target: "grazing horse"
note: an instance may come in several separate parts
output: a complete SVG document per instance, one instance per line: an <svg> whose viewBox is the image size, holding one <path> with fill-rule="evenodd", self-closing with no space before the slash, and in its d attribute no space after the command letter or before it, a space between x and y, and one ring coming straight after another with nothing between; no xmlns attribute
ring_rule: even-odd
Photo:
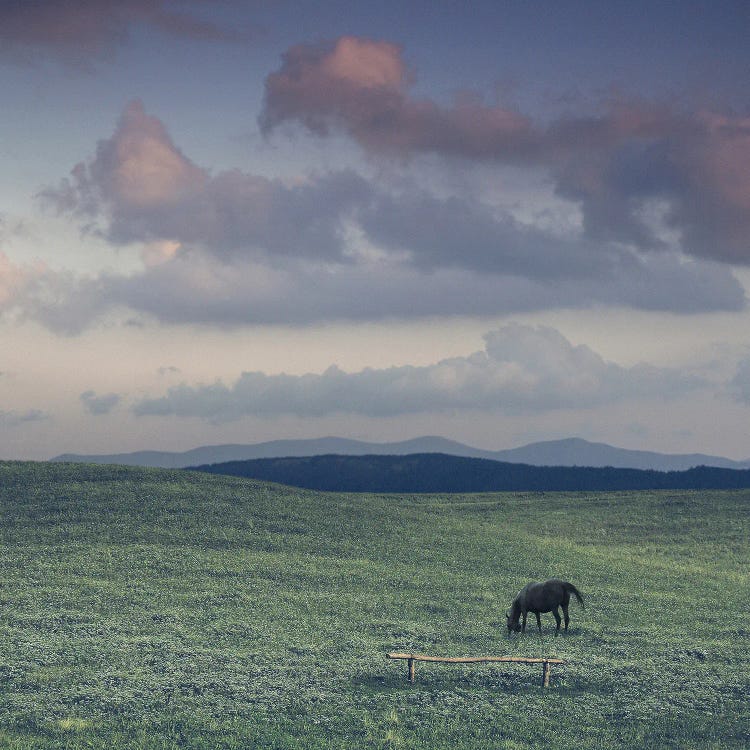
<svg viewBox="0 0 750 750"><path fill-rule="evenodd" d="M566 633L568 629L569 620L568 607L571 593L575 595L582 607L584 607L583 597L573 584L559 579L550 579L544 582L529 583L518 593L506 615L508 632L525 632L527 616L527 612L533 612L536 616L539 631L541 634L541 624L540 613L552 612L556 622L555 636L559 633L561 620L558 607L562 606ZM522 625L518 620L522 616Z"/></svg>

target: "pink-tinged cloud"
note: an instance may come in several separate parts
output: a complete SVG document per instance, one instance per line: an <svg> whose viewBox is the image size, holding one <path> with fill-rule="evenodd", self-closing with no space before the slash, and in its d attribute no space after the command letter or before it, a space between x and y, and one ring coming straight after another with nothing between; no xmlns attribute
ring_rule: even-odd
<svg viewBox="0 0 750 750"><path fill-rule="evenodd" d="M322 58L320 66L324 76L330 79L342 81L366 88L390 88L396 90L402 88L406 81L406 70L397 47L389 42L364 40L354 37L341 37L331 51Z"/></svg>
<svg viewBox="0 0 750 750"><path fill-rule="evenodd" d="M570 114L541 128L521 113L466 94L449 107L412 96L407 71L398 46L344 36L326 45L296 45L283 56L281 67L267 77L261 128L267 133L286 122L297 122L320 136L335 130L348 134L372 155L408 156L428 154L547 169L560 195L580 205L586 235L591 241L624 243L646 251L667 249L666 234L675 234L682 253L733 263L750 264L750 119L733 115L683 111L671 105L638 101L608 101L595 113ZM358 73L372 65L371 77Z"/></svg>
<svg viewBox="0 0 750 750"><path fill-rule="evenodd" d="M399 47L386 42L346 36L329 43L296 45L283 54L281 68L266 77L264 106L260 119L262 130L269 132L284 122L300 122L314 132L325 134L334 129L345 131L367 149L402 155L428 153L534 164L559 162L586 149L608 149L629 138L651 138L663 133L673 119L668 109L643 103L612 102L602 113L563 118L546 128L537 128L528 116L499 104L487 104L475 92L462 92L451 106L442 106L431 100L413 98L409 90L414 78L408 71Z"/></svg>
<svg viewBox="0 0 750 750"><path fill-rule="evenodd" d="M60 212L74 214L86 222L99 222L98 230L114 243L147 242L150 248L160 247L159 254L147 249L144 257L148 263L171 258L178 252L178 245L201 246L218 257L245 256L302 256L318 260L344 260L345 250L342 223L352 210L367 203L372 191L364 179L349 171L315 176L292 185L236 170L214 174L194 164L173 142L162 122L144 111L140 101L128 104L111 138L100 141L93 159L75 166L70 176L57 187L45 190L40 195ZM164 248L172 248L165 256Z"/></svg>
<svg viewBox="0 0 750 750"><path fill-rule="evenodd" d="M208 7L211 0L193 0L187 3L170 0L4 0L0 5L0 54L21 60L33 61L40 55L49 55L74 65L87 65L93 60L110 57L117 46L126 41L133 27L139 25L151 26L171 35L186 38L212 40L234 40L241 37L236 30L225 30L184 10L185 6Z"/></svg>
<svg viewBox="0 0 750 750"><path fill-rule="evenodd" d="M208 178L206 172L192 164L173 143L165 127L157 118L147 115L141 103L136 101L127 106L111 139L100 142L95 160L93 164L91 177L101 189L103 197L109 201L120 204L129 209L146 211L176 204L185 200L192 194L202 189Z"/></svg>
<svg viewBox="0 0 750 750"><path fill-rule="evenodd" d="M346 36L332 43L317 45L297 45L284 53L282 68L267 77L264 109L260 119L262 129L267 132L285 121L298 120L314 132L325 134L332 127L341 127L369 149L408 152L414 149L462 153L469 147L478 157L483 151L528 148L529 123L527 119L502 107L489 107L469 98L447 110L428 100L414 100L409 97L410 76L398 46L389 43Z"/></svg>
<svg viewBox="0 0 750 750"><path fill-rule="evenodd" d="M99 142L95 156L90 162L77 164L71 172L70 178L63 180L58 188L45 190L40 194L61 212L69 212L88 220L107 214L110 225L107 235L115 242L128 242L134 240L156 241L173 238L158 227L202 193L210 179L207 171L196 166L176 147L161 121L146 113L141 102L133 101L125 108L112 137Z"/></svg>

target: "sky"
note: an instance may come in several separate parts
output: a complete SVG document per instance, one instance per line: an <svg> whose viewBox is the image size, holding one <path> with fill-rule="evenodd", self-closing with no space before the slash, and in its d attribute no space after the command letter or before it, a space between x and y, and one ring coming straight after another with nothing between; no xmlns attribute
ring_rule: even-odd
<svg viewBox="0 0 750 750"><path fill-rule="evenodd" d="M63 452L106 453L334 435L378 442L437 434L490 450L573 436L634 449L750 456L750 3L725 0L421 2L271 2L260 0L0 0L0 459L46 459Z"/></svg>

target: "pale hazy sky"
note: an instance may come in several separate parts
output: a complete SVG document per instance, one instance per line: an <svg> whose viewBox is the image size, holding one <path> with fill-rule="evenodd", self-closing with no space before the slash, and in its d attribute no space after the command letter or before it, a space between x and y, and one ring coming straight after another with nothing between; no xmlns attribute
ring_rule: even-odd
<svg viewBox="0 0 750 750"><path fill-rule="evenodd" d="M0 458L47 458L62 452L115 452L141 449L182 450L205 444L331 435L387 441L434 433L495 450L541 439L578 436L633 448L750 457L750 45L750 4L743 2L345 2L242 2L231 0L53 0L38 3L0 2L0 154Z"/></svg>

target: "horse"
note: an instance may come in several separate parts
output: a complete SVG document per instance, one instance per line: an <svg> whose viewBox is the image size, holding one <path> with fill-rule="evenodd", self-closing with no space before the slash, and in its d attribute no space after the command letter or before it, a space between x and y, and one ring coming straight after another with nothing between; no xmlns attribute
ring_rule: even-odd
<svg viewBox="0 0 750 750"><path fill-rule="evenodd" d="M525 632L527 616L527 612L533 612L536 616L539 632L542 633L540 614L551 611L556 621L555 637L559 634L561 620L558 607L562 607L564 616L565 632L567 632L569 621L568 608L571 592L575 596L584 609L584 602L582 596L573 584L562 580L553 578L543 582L533 582L528 584L518 593L506 614L508 633L521 631ZM518 620L522 615L522 625Z"/></svg>

